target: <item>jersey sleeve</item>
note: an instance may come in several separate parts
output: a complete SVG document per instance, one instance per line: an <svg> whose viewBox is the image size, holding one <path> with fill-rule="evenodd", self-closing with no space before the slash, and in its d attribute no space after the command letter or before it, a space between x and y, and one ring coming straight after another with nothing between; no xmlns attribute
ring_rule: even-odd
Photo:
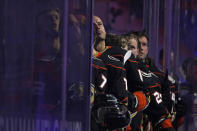
<svg viewBox="0 0 197 131"><path fill-rule="evenodd" d="M144 86L143 79L140 73L139 66L138 68L138 63L137 61L132 59L128 59L128 60L125 64L126 71L126 75L128 82L128 90L131 92L140 91L144 91Z"/></svg>
<svg viewBox="0 0 197 131"><path fill-rule="evenodd" d="M93 58L92 67L92 83L94 86L96 92L104 92L107 86L107 69L102 61L102 60L95 58Z"/></svg>

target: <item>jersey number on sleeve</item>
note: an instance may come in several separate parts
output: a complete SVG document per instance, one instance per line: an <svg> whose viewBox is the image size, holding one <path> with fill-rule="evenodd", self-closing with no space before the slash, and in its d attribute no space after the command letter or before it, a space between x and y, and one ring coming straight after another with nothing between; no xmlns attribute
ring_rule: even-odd
<svg viewBox="0 0 197 131"><path fill-rule="evenodd" d="M174 103L175 101L175 93L173 92L171 92L171 99Z"/></svg>
<svg viewBox="0 0 197 131"><path fill-rule="evenodd" d="M156 91L153 93L153 97L154 96L157 103L160 104L162 101L162 97L161 93L160 93Z"/></svg>
<svg viewBox="0 0 197 131"><path fill-rule="evenodd" d="M102 89L103 89L107 82L107 78L102 74L101 73L102 82L99 87Z"/></svg>
<svg viewBox="0 0 197 131"><path fill-rule="evenodd" d="M127 81L128 80L124 77L123 79L125 83L126 90L128 90Z"/></svg>

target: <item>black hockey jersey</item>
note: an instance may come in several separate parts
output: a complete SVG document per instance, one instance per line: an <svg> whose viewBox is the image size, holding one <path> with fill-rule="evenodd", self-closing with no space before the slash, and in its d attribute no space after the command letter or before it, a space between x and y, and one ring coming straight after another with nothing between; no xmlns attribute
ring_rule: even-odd
<svg viewBox="0 0 197 131"><path fill-rule="evenodd" d="M140 75L140 78L143 82L148 90L149 91L151 100L149 105L144 112L148 115L150 121L152 122L153 126L156 126L160 124L167 119L169 114L167 109L163 101L162 96L162 90L160 78L152 72L146 64L139 60L138 61L138 65L139 67L138 71ZM171 122L169 125L171 126Z"/></svg>
<svg viewBox="0 0 197 131"><path fill-rule="evenodd" d="M123 62L124 65L129 58L131 59L134 59L135 56L133 55L131 51L128 51L119 47L113 46L114 47L108 46L108 49L104 52L118 59L122 62Z"/></svg>
<svg viewBox="0 0 197 131"><path fill-rule="evenodd" d="M136 111L143 110L144 108L147 104L146 96L145 95L142 91L138 92L129 92L128 90L128 86L126 72L124 65L128 59L129 58L131 58L131 51L127 51L121 48L115 47L111 47L109 46L107 50L103 53L98 55L99 58L102 59L106 66L108 70L108 83L109 89L105 91L107 91L107 93L111 93L113 94L119 99L123 101L128 99L129 100L128 102L129 110L133 112Z"/></svg>
<svg viewBox="0 0 197 131"><path fill-rule="evenodd" d="M145 112L148 116L154 127L159 126L163 128L164 124L165 126L165 128L172 128L172 124L170 119L169 116L170 116L167 108L166 105L163 100L163 97L168 98L162 94L164 94L164 92L170 91L168 90L164 91L164 88L163 88L165 81L164 82L165 75L162 73L161 72L155 73L156 70L154 69L152 65L149 65L140 61L139 60L139 64L141 72L141 73L144 83L147 87L150 93L151 99L151 101L148 107L145 111ZM169 99L169 94L165 93L168 97ZM160 76L157 75L159 74Z"/></svg>
<svg viewBox="0 0 197 131"><path fill-rule="evenodd" d="M105 65L108 70L107 74L108 78L108 87L105 92L111 94L115 95L120 101L124 101L128 99L127 91L127 87L125 71L126 71L124 67L123 66L122 62L116 58L110 55L108 55L105 51L104 54L103 52L99 58L105 63Z"/></svg>
<svg viewBox="0 0 197 131"><path fill-rule="evenodd" d="M91 59L93 60L92 65L92 83L94 84L95 88L96 91L99 92L104 92L107 86L107 69L101 59L95 58Z"/></svg>
<svg viewBox="0 0 197 131"><path fill-rule="evenodd" d="M148 69L152 71L157 77L158 75L159 80L161 84L161 90L162 88L161 94L162 92L162 98L165 105L170 113L173 114L176 100L179 98L177 98L178 94L178 85L176 81L170 76L166 73L157 68L154 63L151 65L147 65Z"/></svg>
<svg viewBox="0 0 197 131"><path fill-rule="evenodd" d="M105 90L107 86L107 69L101 59L96 58L92 58L92 76L91 91L91 103L93 103L94 99L94 97L95 95L100 93L104 93Z"/></svg>

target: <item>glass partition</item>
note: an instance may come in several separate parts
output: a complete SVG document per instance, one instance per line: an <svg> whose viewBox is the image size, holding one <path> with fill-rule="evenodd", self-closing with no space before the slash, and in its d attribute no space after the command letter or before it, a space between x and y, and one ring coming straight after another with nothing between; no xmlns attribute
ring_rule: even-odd
<svg viewBox="0 0 197 131"><path fill-rule="evenodd" d="M8 0L0 0L0 10L2 14L0 17L0 56L1 60L0 65L0 130L3 131L89 131L89 89L91 72L90 71L91 59L92 5L92 0L27 0L20 0L16 1Z"/></svg>

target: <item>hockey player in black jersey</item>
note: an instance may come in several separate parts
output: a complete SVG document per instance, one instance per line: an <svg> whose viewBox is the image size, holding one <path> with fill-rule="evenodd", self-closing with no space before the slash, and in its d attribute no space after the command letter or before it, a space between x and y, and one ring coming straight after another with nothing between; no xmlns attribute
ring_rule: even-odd
<svg viewBox="0 0 197 131"><path fill-rule="evenodd" d="M90 99L91 104L91 108L92 109L94 102L95 97L97 94L101 94L105 92L104 91L107 85L106 86L107 82L107 69L104 65L102 61L103 60L98 59L94 57L92 59L92 74L91 91L91 101ZM96 120L95 120L93 115L93 111L91 109L91 127L91 131L97 131L102 130L99 128L101 128L99 124L97 124Z"/></svg>
<svg viewBox="0 0 197 131"><path fill-rule="evenodd" d="M130 57L129 53L127 54L126 52L123 56L123 59L119 59L114 57L111 52L114 48L115 47L105 46L105 37L106 35L104 27L102 22L100 18L95 16L94 17L94 33L96 36L94 47L97 52L97 58L103 59L102 60L107 68L108 72L107 74L108 82L108 86L106 89L105 93L109 93L112 94L117 97L120 102L126 104L128 101L128 109L132 112L143 110L147 103L148 103L145 94L141 91L137 91L134 93L130 93L128 90L127 86L126 71L123 65L127 58L128 59Z"/></svg>
<svg viewBox="0 0 197 131"><path fill-rule="evenodd" d="M99 17L95 16L94 17L94 34L97 36L95 41L94 48L100 52L96 55L101 59L102 59L108 69L108 77L109 85L107 86L112 86L109 88L109 92L112 92L117 95L118 99L125 101L127 98L132 100L127 102L131 105L134 106L133 93L132 95L129 91L128 93L126 74L125 69L123 65L131 55L129 52L125 51L125 53L121 53L121 51L116 51L119 50L114 48L116 47L105 46L105 40L106 34L105 29L103 25L102 21ZM123 59L116 59L118 58L113 57L115 54L118 55L124 54L122 55ZM138 92L140 96L144 97L145 99L145 95L143 93L139 92ZM141 101L141 100L137 98L139 100L138 103L139 105ZM134 98L139 97L135 95ZM139 110L143 110L141 109L139 108ZM143 100L146 101L146 99ZM120 53L122 54L117 54Z"/></svg>
<svg viewBox="0 0 197 131"><path fill-rule="evenodd" d="M138 57L141 61L142 62L140 62L143 68L149 71L149 73L142 73L143 76L149 76L147 75L151 73L152 74L150 75L155 77L154 80L155 81L154 85L149 85L149 81L147 84L149 89L150 87L151 102L149 106L145 112L148 114L149 118L149 119L152 123L155 130L160 130L173 131L174 129L171 122L169 115L169 113L163 101L162 97L169 97L167 96L163 96L162 93L163 93L162 88L163 88L162 83L157 74L153 73L154 69L150 68L151 64L147 64L147 57L149 49L148 43L148 39L147 35L143 32L139 32L137 33L140 44L140 51Z"/></svg>
<svg viewBox="0 0 197 131"><path fill-rule="evenodd" d="M161 99L159 97L156 101L154 95L160 95L161 90L158 77L151 72L150 71L145 65L143 61L141 60L134 59L130 58L126 63L125 66L127 74L128 86L128 88L130 92L134 92L139 89L139 87L149 88L149 92L151 97L152 97L152 100L147 110L146 111L147 114L149 114L149 119L153 122L154 126L156 124L160 125L161 123L165 123L166 120L168 116L168 112L166 112L166 109ZM122 38L126 38L128 43L126 45L122 45L122 47L126 48L125 47L133 52L136 52L133 54L138 55L139 45L136 44L138 44L138 40L136 40L136 36L135 36L131 33L132 34L127 34ZM140 114L142 113L138 113L138 116L135 117L130 129L129 128L126 130L141 130L139 129L140 121ZM128 47L132 47L133 48L128 48Z"/></svg>
<svg viewBox="0 0 197 131"><path fill-rule="evenodd" d="M128 83L128 89L130 92L134 92L140 88L144 88L143 89L147 96L149 103L150 101L149 97L149 93L146 88L146 87L143 82L140 74L139 73L139 69L138 60L136 58L139 53L139 46L140 48L139 42L136 36L131 32L121 35L121 45L124 49L129 50L131 50L135 57L131 58L126 62L125 67L127 71L126 71ZM142 120L143 112L138 112L136 116L134 117L132 122L130 126L128 128L127 126L127 131L136 130L141 130L142 126Z"/></svg>
<svg viewBox="0 0 197 131"><path fill-rule="evenodd" d="M169 114L169 118L170 118L174 128L176 129L180 128L178 127L183 124L184 120L184 115L186 111L186 105L183 99L184 98L181 98L179 93L178 90L178 84L176 80L174 79L169 75L161 70L157 68L153 60L152 59L147 57L146 60L146 65L148 69L152 71L159 79L161 84L161 89L162 99L166 108L168 109Z"/></svg>
<svg viewBox="0 0 197 131"><path fill-rule="evenodd" d="M124 77L122 77L122 69L124 70L121 66L122 62L114 64L115 62L113 58L109 56L107 56L105 60L105 56L102 60L98 58L93 58L93 65L92 63L93 69L93 82L95 86L95 89L102 91L102 94L100 91L99 95L97 90L96 92L95 101L92 108L93 116L94 120L93 118L94 127L97 126L91 130L95 131L99 130L100 131L108 129L114 129L123 127L129 124L130 122L130 113L128 113L126 106L128 98L127 99L127 94L125 95L123 91L125 90L124 88L126 87L125 83L125 79L120 79ZM107 79L100 77L103 69L106 69L107 73L105 76L107 76ZM100 54L102 54L93 49L93 56ZM104 66L103 64L98 67L98 64L102 61L106 64ZM114 77L114 79L110 79L109 75L111 76L113 75L109 73L113 73ZM104 35L99 35L102 40L103 36ZM101 88L104 84L106 88ZM109 63L108 65L107 62L108 61L112 60ZM115 90L119 88L120 87L119 91ZM113 68L109 68L110 65ZM119 103L124 103L125 105L121 104ZM103 117L102 114L106 114ZM98 31L100 32L104 31L103 29L102 31ZM114 107L119 107L115 109ZM97 124L94 122L96 120ZM109 101L113 101L112 103ZM104 109L108 109L107 111ZM121 118L121 123L120 121Z"/></svg>
<svg viewBox="0 0 197 131"><path fill-rule="evenodd" d="M163 100L165 104L168 109L168 110L171 115L171 120L175 129L178 129L184 122L184 116L186 112L186 104L184 98L182 98L178 91L178 77L174 75L172 76L168 75L168 71L165 72L161 70L155 66L154 62L150 62L153 61L149 58L147 58L147 64L148 64L151 71L159 77L162 83L162 91L163 91L162 95L164 96L163 99ZM159 54L159 59L161 67L163 67L163 61L164 57L163 53L163 49L162 49ZM177 79L174 79L175 78Z"/></svg>
<svg viewBox="0 0 197 131"><path fill-rule="evenodd" d="M107 69L101 59L100 59L93 57L92 60L92 76L91 91L91 103L95 102L94 101L94 95L97 94L103 94L107 86Z"/></svg>
<svg viewBox="0 0 197 131"><path fill-rule="evenodd" d="M121 128L127 126L130 122L131 121L130 114L127 108L124 104L121 104L119 100L114 96L112 92L108 92L112 94L106 94L106 90L110 90L109 89L107 85L108 84L107 75L107 69L103 63L102 60L97 58L93 57L92 68L92 78L91 91L92 95L91 100L92 109L91 118L91 131L104 131L107 129L112 129ZM93 49L93 55L95 55L95 51Z"/></svg>

